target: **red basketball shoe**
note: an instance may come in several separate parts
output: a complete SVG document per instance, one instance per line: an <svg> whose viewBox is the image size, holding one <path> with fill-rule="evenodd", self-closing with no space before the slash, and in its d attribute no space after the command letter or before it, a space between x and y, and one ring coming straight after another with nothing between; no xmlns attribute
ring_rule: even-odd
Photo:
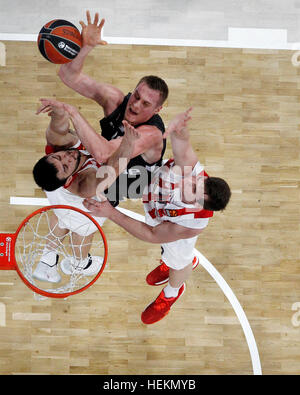
<svg viewBox="0 0 300 395"><path fill-rule="evenodd" d="M164 260L160 260L160 265L158 266L152 271L148 274L146 278L146 282L150 285L154 286L158 286L167 283L169 279L169 267L162 261ZM196 255L193 260L193 270L198 266L199 262L199 259Z"/></svg>
<svg viewBox="0 0 300 395"><path fill-rule="evenodd" d="M166 316L169 312L172 306L177 299L184 293L185 289L185 284L184 282L179 291L177 297L166 298L163 289L160 293L154 302L153 302L142 312L141 319L144 324L152 324L157 322Z"/></svg>

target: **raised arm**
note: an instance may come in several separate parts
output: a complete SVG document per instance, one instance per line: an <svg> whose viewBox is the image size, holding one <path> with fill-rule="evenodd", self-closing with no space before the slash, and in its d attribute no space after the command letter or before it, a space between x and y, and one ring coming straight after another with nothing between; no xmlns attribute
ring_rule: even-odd
<svg viewBox="0 0 300 395"><path fill-rule="evenodd" d="M77 108L71 105L52 99L47 99L43 98L39 100L41 101L42 105L45 109L49 108L53 108L60 109L61 112L66 114L67 118L71 120L73 124L75 131L78 136L76 140L79 138L82 143L90 153L97 161L99 163L105 163L108 159L119 146L122 141L115 140L109 141L96 132L86 119L80 113ZM46 110L42 111L46 113Z"/></svg>
<svg viewBox="0 0 300 395"><path fill-rule="evenodd" d="M119 147L110 157L107 162L105 166L102 166L98 169L96 177L97 177L97 184L96 195L101 198L104 191L112 185L120 174L126 169L129 162L133 154L134 149L136 142L140 139L140 135L137 129L136 129L126 121L123 119L124 131L124 136Z"/></svg>
<svg viewBox="0 0 300 395"><path fill-rule="evenodd" d="M69 113L76 132L80 140L93 157L100 163L106 163L111 156L119 147L124 137L120 137L116 139L107 140L95 131L94 129L76 108L65 103L65 107ZM155 126L143 125L137 128L140 138L134 141L131 153L131 159L149 150L154 149L161 143L161 147L158 152L156 161L160 156L162 145L162 136L160 131ZM147 161L147 155L145 155L146 159Z"/></svg>
<svg viewBox="0 0 300 395"><path fill-rule="evenodd" d="M101 33L105 20L102 18L99 24L99 15L97 12L95 15L93 24L91 21L90 11L87 11L87 26L83 21L79 21L82 27L82 40L83 44L81 50L74 60L61 66L59 70L58 74L63 83L80 94L86 97L94 100L103 107L105 116L109 114L122 102L124 95L119 89L109 84L97 82L82 72L85 60L94 47L98 45L105 45L108 43L101 39Z"/></svg>
<svg viewBox="0 0 300 395"><path fill-rule="evenodd" d="M171 144L175 163L178 166L183 170L188 167L194 167L198 160L190 141L190 137L188 129L188 122L191 118L190 113L193 108L189 108L188 110L183 113L177 115L170 123L164 135L164 138L170 137Z"/></svg>
<svg viewBox="0 0 300 395"><path fill-rule="evenodd" d="M104 190L110 187L119 175L121 173L125 170L131 157L135 141L139 139L140 136L136 129L130 125L125 121L123 121L125 133L121 143L119 147L108 160L107 163L99 168L96 174L93 170L89 172L88 176L83 178L82 179L79 184L77 194L82 197L92 197L96 195L100 198L103 198L102 194Z"/></svg>
<svg viewBox="0 0 300 395"><path fill-rule="evenodd" d="M106 163L111 156L119 147L122 141L123 137L108 141L94 130L94 129L78 110L76 107L53 99L46 99L44 98L39 100L45 108L60 108L63 112L67 113L73 124L76 134L82 143L90 153L97 161L99 163ZM149 150L162 144L162 136L160 131L154 126L146 125L142 125L137 129L140 137L134 141L133 148L131 155L131 158L135 157ZM158 158L160 155L161 148L158 152Z"/></svg>
<svg viewBox="0 0 300 395"><path fill-rule="evenodd" d="M111 206L108 201L100 203L93 199L85 199L83 203L85 207L89 210L92 215L103 217L107 217L115 223L120 226L133 236L143 241L158 244L176 241L176 240L190 238L196 236L201 233L202 229L194 229L188 228L166 221L154 227L151 226L143 222L133 219Z"/></svg>
<svg viewBox="0 0 300 395"><path fill-rule="evenodd" d="M48 126L46 130L46 140L49 145L67 148L73 146L78 141L78 137L70 132L70 117L67 111L59 104L58 105L54 102L51 103L47 102L42 102L42 104L37 110L36 114L47 113L51 119Z"/></svg>

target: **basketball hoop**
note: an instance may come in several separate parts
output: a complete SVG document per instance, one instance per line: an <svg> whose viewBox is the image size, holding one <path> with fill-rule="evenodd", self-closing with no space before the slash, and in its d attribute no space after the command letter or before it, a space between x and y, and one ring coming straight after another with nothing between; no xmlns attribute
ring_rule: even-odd
<svg viewBox="0 0 300 395"><path fill-rule="evenodd" d="M38 209L24 219L15 233L0 233L0 270L16 270L23 282L36 293L45 297L60 298L65 298L83 291L92 285L100 277L106 264L108 251L106 237L100 225L91 215L75 207L63 205L53 205Z"/></svg>

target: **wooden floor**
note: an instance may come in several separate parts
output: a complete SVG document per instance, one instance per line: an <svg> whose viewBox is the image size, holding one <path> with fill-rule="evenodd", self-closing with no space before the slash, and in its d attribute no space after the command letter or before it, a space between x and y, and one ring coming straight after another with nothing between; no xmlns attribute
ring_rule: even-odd
<svg viewBox="0 0 300 395"><path fill-rule="evenodd" d="M111 45L104 48L97 48L88 58L85 71L96 79L116 85L126 93L132 90L139 79L146 74L156 74L166 79L170 89L170 96L161 114L166 124L176 114L193 105L192 142L209 175L224 177L230 184L233 194L228 208L222 213L217 213L197 242L197 247L224 277L241 303L253 330L258 347L264 374L300 374L300 327L292 319L297 312L292 310L294 303L300 302L299 205L300 168L299 131L300 71L291 64L292 52L283 51ZM93 374L252 374L251 359L242 329L230 304L216 283L203 268L198 268L188 281L186 292L166 319L151 326L145 326L140 320L140 313L157 295L161 288L146 286L145 275L159 262L160 247L138 241L107 220L104 228L109 244L109 257L107 267L97 283L85 292L65 300L52 300L37 301L15 272L4 271L0 272L0 306L3 314L0 329L0 373ZM102 111L96 104L76 94L63 85L57 77L58 66L49 63L40 56L34 43L6 42L6 67L1 67L0 146L1 163L0 204L1 232L14 232L22 219L37 207L10 205L10 196L44 197L43 192L36 188L31 175L33 165L43 152L48 117L35 115L39 97L54 97L77 106L97 130ZM122 206L143 213L140 201L129 201ZM171 155L169 144L166 157Z"/></svg>

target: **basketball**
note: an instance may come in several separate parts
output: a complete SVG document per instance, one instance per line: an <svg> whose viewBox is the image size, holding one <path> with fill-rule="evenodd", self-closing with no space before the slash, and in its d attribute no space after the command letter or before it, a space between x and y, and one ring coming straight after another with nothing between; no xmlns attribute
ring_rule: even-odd
<svg viewBox="0 0 300 395"><path fill-rule="evenodd" d="M49 61L56 64L63 64L72 61L79 53L82 44L81 35L77 27L70 22L60 19L55 19L45 24L42 28L39 33L37 42L39 50L43 57Z"/></svg>

